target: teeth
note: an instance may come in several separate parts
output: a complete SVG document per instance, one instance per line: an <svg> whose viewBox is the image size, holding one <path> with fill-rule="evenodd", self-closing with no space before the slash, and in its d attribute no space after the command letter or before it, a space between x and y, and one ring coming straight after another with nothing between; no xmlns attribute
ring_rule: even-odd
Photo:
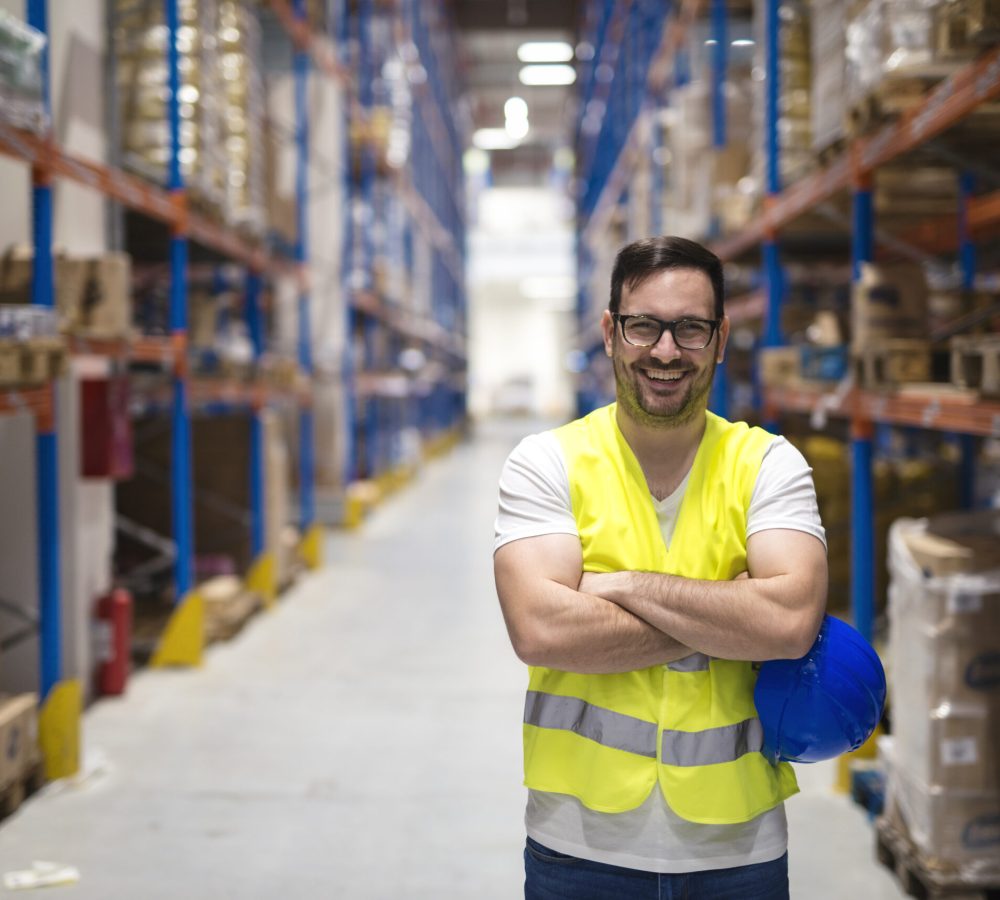
<svg viewBox="0 0 1000 900"><path fill-rule="evenodd" d="M648 370L644 373L653 380L670 381L678 380L685 374L682 372L673 371L669 372L655 370Z"/></svg>

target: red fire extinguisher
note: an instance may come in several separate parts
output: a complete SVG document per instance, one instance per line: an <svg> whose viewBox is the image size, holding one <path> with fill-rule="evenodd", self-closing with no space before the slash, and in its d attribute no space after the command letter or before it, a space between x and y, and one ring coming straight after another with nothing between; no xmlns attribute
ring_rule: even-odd
<svg viewBox="0 0 1000 900"><path fill-rule="evenodd" d="M116 588L98 600L96 608L96 621L97 631L96 654L97 663L96 678L97 693L101 695L119 695L123 693L131 666L130 650L132 623L132 596L126 589Z"/></svg>

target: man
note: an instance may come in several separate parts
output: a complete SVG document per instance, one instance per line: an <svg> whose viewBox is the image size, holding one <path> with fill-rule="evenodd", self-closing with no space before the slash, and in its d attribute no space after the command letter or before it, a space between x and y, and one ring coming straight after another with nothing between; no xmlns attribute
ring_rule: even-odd
<svg viewBox="0 0 1000 900"><path fill-rule="evenodd" d="M612 275L610 303L602 318L604 345L615 372L617 402L557 430L526 438L510 455L501 476L494 563L498 595L515 652L531 667L524 722L525 783L528 788L525 896L528 900L671 897L753 900L788 897L784 800L798 790L790 766L767 763L753 701L754 661L803 656L814 642L824 613L827 579L825 543L810 470L801 454L781 438L707 413L709 390L729 338L721 262L705 247L678 237L661 237L632 243L619 252Z"/></svg>

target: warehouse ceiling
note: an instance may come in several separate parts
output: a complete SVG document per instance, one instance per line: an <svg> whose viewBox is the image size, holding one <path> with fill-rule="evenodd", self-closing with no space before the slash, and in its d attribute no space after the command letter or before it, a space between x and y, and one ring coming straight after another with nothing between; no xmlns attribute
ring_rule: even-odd
<svg viewBox="0 0 1000 900"><path fill-rule="evenodd" d="M515 148L490 151L493 184L517 185L544 184L550 176L555 152L561 147L571 147L577 86L527 86L520 83L519 72L524 63L518 60L517 48L527 41L564 41L575 47L582 0L451 0L451 8L459 33L459 51L474 131L483 128L503 129L505 124L504 105L510 97L521 97L528 105L529 132Z"/></svg>

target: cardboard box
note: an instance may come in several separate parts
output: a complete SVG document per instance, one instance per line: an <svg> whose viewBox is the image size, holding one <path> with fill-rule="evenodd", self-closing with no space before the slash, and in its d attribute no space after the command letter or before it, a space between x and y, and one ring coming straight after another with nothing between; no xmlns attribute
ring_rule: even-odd
<svg viewBox="0 0 1000 900"><path fill-rule="evenodd" d="M906 338L925 339L927 326L928 288L923 266L915 263L884 264L862 263L860 279L852 290L851 346L855 351L878 345L888 339Z"/></svg>
<svg viewBox="0 0 1000 900"><path fill-rule="evenodd" d="M19 695L0 697L0 789L23 777L31 766L39 759L37 713L38 697L31 692Z"/></svg>
<svg viewBox="0 0 1000 900"><path fill-rule="evenodd" d="M1000 793L990 792L947 790L928 786L890 758L887 762L887 802L896 810L910 837L920 852L923 864L933 868L953 869L970 877L981 878L1000 878Z"/></svg>
<svg viewBox="0 0 1000 900"><path fill-rule="evenodd" d="M949 791L1000 792L1000 719L995 708L985 705L978 707L957 707L945 703L927 713L915 712L912 708L896 710L893 720L895 753L898 764L927 786Z"/></svg>
<svg viewBox="0 0 1000 900"><path fill-rule="evenodd" d="M783 387L797 384L800 380L801 374L801 356L799 347L797 346L763 348L759 354L759 368L760 380L763 385L769 387Z"/></svg>

